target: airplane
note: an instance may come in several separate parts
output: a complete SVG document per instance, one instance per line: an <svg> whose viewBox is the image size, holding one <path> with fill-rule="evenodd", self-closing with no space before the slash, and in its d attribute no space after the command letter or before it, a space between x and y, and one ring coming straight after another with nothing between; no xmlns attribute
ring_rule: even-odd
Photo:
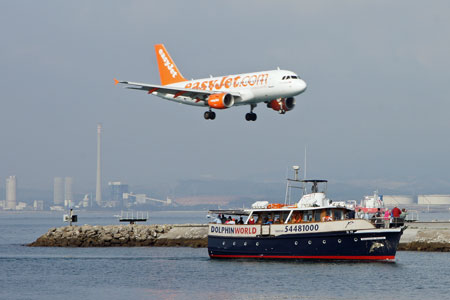
<svg viewBox="0 0 450 300"><path fill-rule="evenodd" d="M257 104L263 102L270 108L282 114L293 109L295 105L294 96L298 95L305 91L307 87L306 82L293 72L281 69L259 72L231 75L193 80L188 80L184 78L163 44L156 44L155 48L160 77L161 85L124 81L120 81L114 78L115 84L124 84L129 89L140 90L159 97L184 104L205 107L209 108L204 114L205 120L214 120L216 115L213 109L221 110L230 108L234 106L250 105L250 112L245 115L246 121L256 121L257 116L253 111Z"/></svg>

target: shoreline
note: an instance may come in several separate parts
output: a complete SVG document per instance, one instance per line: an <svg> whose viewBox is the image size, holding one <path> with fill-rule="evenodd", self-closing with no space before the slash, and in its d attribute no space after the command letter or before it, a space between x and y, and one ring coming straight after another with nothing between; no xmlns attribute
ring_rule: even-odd
<svg viewBox="0 0 450 300"><path fill-rule="evenodd" d="M49 231L38 238L33 242L25 246L31 247L146 247L150 246L157 247L183 247L206 248L208 244L207 233L208 235L208 225L204 224L167 224L163 225L119 225L93 226L89 225L77 226L67 226L49 229ZM446 252L450 252L450 222L419 222L417 223L409 223L400 241L398 251Z"/></svg>

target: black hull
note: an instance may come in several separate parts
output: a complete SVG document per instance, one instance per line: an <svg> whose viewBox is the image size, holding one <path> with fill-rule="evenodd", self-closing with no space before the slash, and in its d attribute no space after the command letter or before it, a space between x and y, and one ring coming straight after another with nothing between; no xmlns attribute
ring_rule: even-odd
<svg viewBox="0 0 450 300"><path fill-rule="evenodd" d="M394 259L402 232L401 230L373 230L364 233L347 231L305 234L294 234L277 236L239 237L208 236L208 252L211 258L256 258L279 259L323 259L346 260L392 260Z"/></svg>

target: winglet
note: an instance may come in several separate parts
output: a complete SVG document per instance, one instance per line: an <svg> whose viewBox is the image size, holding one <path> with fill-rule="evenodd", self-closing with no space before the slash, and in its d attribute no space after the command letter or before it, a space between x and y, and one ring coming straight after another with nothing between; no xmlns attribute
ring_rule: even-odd
<svg viewBox="0 0 450 300"><path fill-rule="evenodd" d="M117 85L119 83L119 79L118 81L115 77L114 80L114 85Z"/></svg>

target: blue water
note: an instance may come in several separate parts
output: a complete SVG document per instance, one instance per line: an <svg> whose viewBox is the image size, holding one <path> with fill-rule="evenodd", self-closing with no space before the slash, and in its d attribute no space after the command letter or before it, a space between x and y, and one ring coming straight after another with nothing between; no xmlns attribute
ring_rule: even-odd
<svg viewBox="0 0 450 300"><path fill-rule="evenodd" d="M19 213L15 214L0 214L0 299L222 299L411 299L447 299L450 283L450 253L397 252L396 263L315 262L293 261L209 260L206 249L176 248L30 248L22 245L34 240L51 227L63 225L60 213ZM205 212L193 212L171 213L161 212L151 218L153 223L206 223ZM89 214L82 223L112 224L118 222L107 214Z"/></svg>

